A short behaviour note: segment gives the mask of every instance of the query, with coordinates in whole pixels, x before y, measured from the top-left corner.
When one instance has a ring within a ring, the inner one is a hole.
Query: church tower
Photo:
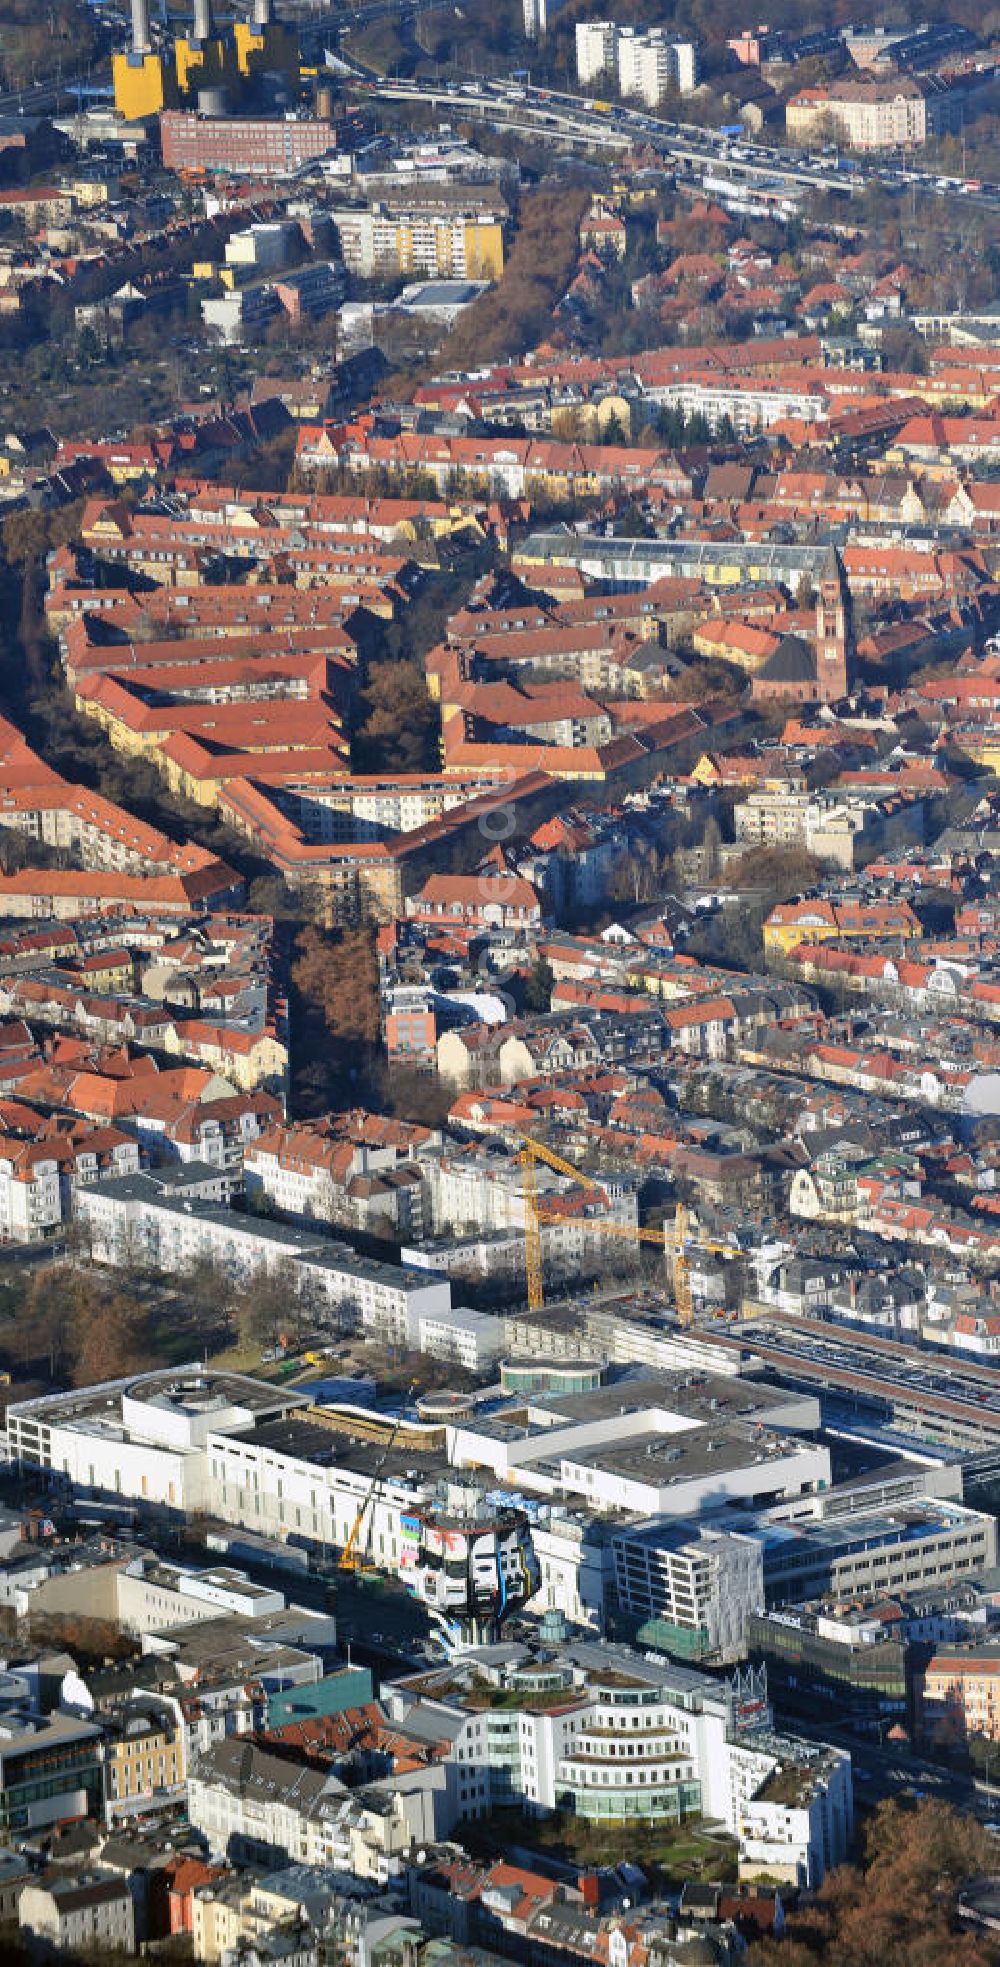
[[[816,669],[819,701],[829,703],[843,698],[848,693],[850,656],[850,611],[841,568],[836,555],[832,553],[819,583],[816,611]]]

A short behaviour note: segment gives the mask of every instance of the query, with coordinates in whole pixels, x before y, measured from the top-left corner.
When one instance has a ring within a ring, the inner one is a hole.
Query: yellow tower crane
[[[558,1213],[545,1211],[538,1206],[537,1163],[541,1161],[591,1193],[595,1199],[608,1205],[607,1193],[601,1185],[555,1152],[532,1137],[526,1137],[519,1153],[519,1160],[523,1173],[525,1215],[524,1228],[528,1310],[537,1311],[544,1307],[544,1280],[541,1225],[563,1220]],[[654,1244],[663,1250],[667,1247],[663,1229],[647,1229],[599,1219],[588,1221],[588,1229],[600,1234]]]

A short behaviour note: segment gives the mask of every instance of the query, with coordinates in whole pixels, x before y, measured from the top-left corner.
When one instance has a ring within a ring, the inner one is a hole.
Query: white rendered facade
[[[750,1877],[767,1869],[757,1858],[767,1841],[780,1859],[781,1876],[814,1886],[847,1855],[853,1825],[850,1756],[761,1730],[740,1733],[738,1699],[727,1685],[661,1659],[622,1648],[573,1643],[561,1653],[495,1667],[470,1655],[464,1666],[474,1698],[468,1704],[451,1668],[440,1675],[442,1694],[435,1693],[435,1676],[419,1675],[382,1690],[391,1717],[427,1736],[450,1741],[446,1765],[455,1815],[486,1819],[495,1808],[514,1803],[537,1815],[565,1809],[598,1821],[667,1821],[695,1813],[719,1820],[739,1840]],[[795,1798],[779,1821],[774,1800]],[[504,1696],[494,1704],[489,1696],[490,1685]]]
[[[617,30],[613,22],[606,21],[578,22],[575,29],[577,78],[581,84],[589,84],[604,72],[613,72],[615,65]]]

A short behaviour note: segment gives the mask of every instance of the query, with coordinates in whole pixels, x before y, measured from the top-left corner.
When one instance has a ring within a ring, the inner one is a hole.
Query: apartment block
[[[127,1176],[139,1173],[139,1149],[135,1140],[113,1128],[90,1128],[84,1123],[67,1122],[64,1133],[53,1129],[51,1122],[45,1128],[40,1122],[40,1137],[33,1140],[0,1133],[0,1240],[31,1244],[54,1234],[71,1216],[74,1197],[81,1187],[108,1174]]]
[[[137,1694],[112,1724],[105,1724],[105,1783],[106,1805],[109,1817],[126,1817],[146,1807],[169,1800],[183,1801],[186,1789],[186,1754],[185,1729],[178,1703]]]
[[[692,92],[698,80],[697,49],[693,43],[668,41],[664,31],[656,29],[644,34],[628,28],[618,30],[616,51],[619,89],[622,96],[639,98],[648,108],[656,108],[671,89],[685,94]]]
[[[215,330],[223,342],[229,344],[241,340],[256,340],[262,338],[268,326],[281,312],[281,302],[275,286],[270,283],[258,283],[228,290],[218,295],[207,295],[201,302],[202,318],[206,327]]]
[[[653,29],[646,33],[605,21],[576,24],[576,75],[581,84],[593,83],[603,74],[616,75],[618,89],[623,96],[639,98],[649,108],[656,108],[669,92],[690,93],[697,87],[700,71],[697,43],[669,39],[664,29]]]
[[[416,209],[402,211],[377,204],[369,208],[336,207],[331,213],[346,266],[351,273],[368,279],[383,274],[426,275],[442,279],[499,280],[504,265],[503,220],[493,211],[445,212]]]
[[[809,145],[832,132],[840,141],[859,151],[910,150],[922,147],[929,138],[961,127],[962,110],[959,96],[935,78],[923,79],[902,75],[889,81],[843,80],[803,90],[789,98],[786,108],[786,131],[790,139]]]
[[[48,1876],[24,1887],[18,1905],[18,1926],[36,1947],[61,1951],[81,1949],[118,1952],[128,1958],[136,1955],[136,1924],[134,1904],[127,1881],[111,1872],[97,1869],[63,1878]]]
[[[945,1744],[964,1744],[974,1735],[992,1742],[1000,1741],[1000,1649],[995,1645],[957,1645],[937,1650],[926,1664],[918,1690],[918,1709],[922,1730],[926,1736]]]
[[[577,22],[575,29],[577,79],[583,84],[588,84],[604,73],[613,73],[615,68],[618,34],[617,25],[608,21],[594,22]]]
[[[788,785],[753,792],[734,809],[734,827],[737,843],[778,848],[801,846],[821,861],[850,872],[883,849],[921,842],[924,830],[924,804],[918,799],[857,791],[810,794]]]
[[[224,1170],[193,1162],[147,1175],[101,1181],[80,1192],[76,1210],[96,1261],[120,1268],[140,1261],[169,1274],[180,1274],[197,1262],[209,1260],[238,1280],[260,1275],[285,1277],[290,1293],[307,1294],[318,1310],[364,1330],[387,1344],[418,1345],[421,1313],[445,1314],[451,1307],[450,1284],[433,1274],[373,1260],[322,1234],[236,1213],[225,1206],[231,1187]]]

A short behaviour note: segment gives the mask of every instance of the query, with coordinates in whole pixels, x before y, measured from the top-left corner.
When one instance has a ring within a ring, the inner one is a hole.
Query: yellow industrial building
[[[194,108],[218,116],[237,108],[264,75],[278,75],[297,90],[299,77],[299,52],[296,33],[274,18],[272,0],[254,0],[251,19],[235,23],[230,36],[216,29],[210,0],[194,0],[191,33],[176,37],[171,53],[157,52],[152,43],[148,0],[132,0],[131,49],[113,56],[114,97],[117,110],[128,122],[158,115],[163,109]]]

